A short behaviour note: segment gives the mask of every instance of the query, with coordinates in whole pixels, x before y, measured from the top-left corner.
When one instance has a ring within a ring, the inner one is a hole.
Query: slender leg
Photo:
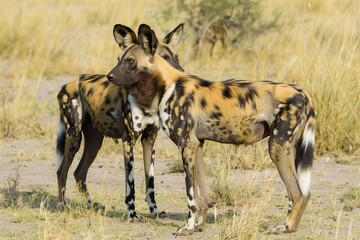
[[[198,147],[199,147],[199,143],[190,143],[186,147],[182,149],[182,154],[184,169],[186,176],[185,178],[187,199],[189,211],[187,223],[184,227],[178,229],[174,234],[177,235],[182,235],[184,236],[193,234],[198,213],[198,209],[196,201],[197,201],[197,197],[195,193],[194,187],[197,186],[195,175],[196,161],[194,161]]]
[[[88,207],[91,207],[92,203],[92,200],[88,191],[86,181],[88,170],[92,164],[96,157],[98,152],[101,147],[103,139],[103,135],[99,132],[97,128],[93,127],[91,119],[88,115],[84,120],[82,131],[84,135],[84,149],[83,154],[79,163],[74,173],[75,179],[80,192],[86,196],[87,204]]]
[[[81,135],[78,135],[74,136],[67,136],[65,140],[64,155],[63,159],[60,166],[57,171],[58,187],[58,200],[57,207],[59,210],[63,210],[64,206],[65,204],[66,206],[66,199],[65,195],[66,189],[66,184],[68,172],[75,155],[79,149],[81,142]]]
[[[310,193],[302,194],[299,185],[295,162],[296,155],[299,151],[297,142],[299,141],[299,137],[294,138],[292,134],[295,127],[295,125],[291,123],[290,119],[295,119],[291,113],[287,111],[284,111],[278,115],[274,123],[274,128],[269,140],[269,149],[271,158],[276,165],[281,178],[287,189],[289,200],[289,208],[285,224],[274,228],[270,233],[292,232],[296,231],[311,194]]]
[[[81,115],[79,114],[81,106],[77,104],[71,103],[77,99],[70,99],[66,96],[64,99],[68,101],[63,101],[62,95],[59,94],[59,105],[61,114],[60,119],[59,130],[57,144],[57,170],[58,192],[58,201],[57,206],[58,210],[63,210],[66,203],[65,193],[66,189],[66,185],[67,177],[70,166],[72,163],[75,155],[78,151],[80,146],[82,137],[81,132]]]
[[[198,201],[199,211],[197,221],[195,225],[195,230],[198,231],[203,231],[206,220],[207,213],[210,202],[208,187],[207,188],[206,180],[205,167],[203,159],[203,149],[204,141],[201,141],[196,156],[196,176],[197,182],[196,180],[197,185],[195,188],[195,196],[197,196],[196,201],[197,203]]]
[[[125,184],[126,182],[125,191],[125,203],[127,204],[128,208],[128,219],[131,221],[138,221],[142,222],[143,221],[137,214],[135,210],[135,194],[134,173],[134,162],[133,149],[134,149],[131,142],[126,140],[124,141],[123,142],[124,162],[125,168]]]
[[[155,150],[154,145],[156,138],[158,129],[156,128],[151,128],[153,129],[148,129],[142,134],[142,138],[141,140],[143,148],[143,155],[145,175],[146,185],[146,201],[148,204],[150,212],[152,216],[152,217],[156,217],[158,215],[158,211],[155,198],[154,185],[154,172]]]

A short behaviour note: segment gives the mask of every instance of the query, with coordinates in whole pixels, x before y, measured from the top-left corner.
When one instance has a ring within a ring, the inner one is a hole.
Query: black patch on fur
[[[211,87],[213,84],[214,83],[208,80],[203,79],[193,75],[190,75],[191,78],[198,80],[198,82],[199,86],[204,87]]]
[[[94,93],[94,89],[92,88],[91,87],[87,93],[87,96],[92,96]]]
[[[57,152],[62,153],[60,154],[64,155],[65,147],[66,130],[65,129],[66,124],[64,122],[62,118],[60,118],[60,121],[59,126],[60,124],[64,126],[64,129],[63,127],[61,133],[60,131],[57,137],[57,144],[56,146]]]
[[[315,118],[316,116],[315,117],[315,112],[313,108],[310,108],[308,114],[308,118],[312,117]]]
[[[176,93],[179,97],[184,96],[185,91],[184,89],[184,85],[186,81],[184,78],[179,78],[176,82],[175,91]]]
[[[219,120],[221,119],[219,118],[223,116],[221,112],[213,112],[212,114],[211,112],[210,118]]]
[[[98,81],[98,80],[103,78],[107,76],[106,75],[102,75],[86,74],[82,74],[79,76],[79,80],[82,81],[86,80],[87,81],[94,82]]]
[[[308,144],[306,149],[305,150],[305,146],[302,145],[302,139],[301,137],[297,143],[296,152],[295,164],[296,170],[298,167],[300,163],[303,169],[307,169],[312,167],[314,152],[314,147],[312,144]],[[313,126],[309,126],[310,128],[314,128],[315,127]],[[314,129],[312,130],[315,131]]]
[[[76,152],[78,148],[75,146],[71,146],[70,149],[71,152]]]
[[[297,107],[301,108],[305,105],[306,101],[305,96],[303,94],[297,93],[299,94],[296,94],[288,99],[286,103],[288,104],[292,104],[296,106]]]
[[[150,178],[149,176],[149,181],[148,188],[150,188],[154,189],[154,178],[152,175]],[[154,199],[153,197],[152,199]]]
[[[66,85],[62,86],[62,87],[57,96],[57,99],[60,101],[62,101],[62,97],[65,95],[68,95],[66,91]]]
[[[239,95],[241,96],[238,96],[239,106],[244,109],[245,109],[246,105],[246,100],[243,96]]]
[[[100,84],[106,89],[111,83],[109,81],[105,81]]]
[[[245,96],[245,98],[247,102],[251,102],[254,101],[255,97],[258,96],[257,90],[252,86],[250,84],[247,89],[248,91]]]
[[[207,105],[207,102],[203,97],[200,102],[203,109],[205,109]]]
[[[194,94],[195,94],[193,90],[187,97],[185,102],[184,103],[185,106],[184,107],[188,109],[189,105],[192,104],[193,104],[194,100]]]
[[[105,104],[107,105],[111,103],[111,100],[109,96],[106,96],[105,99]]]
[[[210,87],[214,84],[212,82],[204,80],[200,80],[202,81],[199,81],[199,85],[203,87]]]
[[[225,86],[223,90],[222,89],[222,93],[223,97],[228,99],[232,98],[231,90],[229,86]]]
[[[272,129],[276,129],[275,128],[279,131],[278,132],[276,136],[274,136],[274,141],[280,145],[280,146],[284,146],[284,144],[288,141],[290,137],[287,133],[287,131],[292,130],[289,126],[289,122],[291,118],[291,114],[289,113],[287,108],[284,108],[280,110],[272,124]],[[285,120],[284,120],[280,117],[285,117]]]

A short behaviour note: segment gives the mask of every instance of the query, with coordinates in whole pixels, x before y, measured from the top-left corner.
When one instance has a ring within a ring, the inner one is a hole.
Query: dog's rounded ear
[[[149,26],[145,24],[141,24],[139,27],[138,34],[138,42],[145,52],[150,54],[153,55],[155,54],[157,48],[159,43],[156,36],[154,32]]]
[[[126,26],[120,24],[116,24],[113,29],[113,33],[115,41],[119,44],[119,47],[123,50],[134,44],[137,44],[137,41],[135,32],[130,28]]]
[[[174,30],[167,34],[163,40],[163,43],[168,44],[172,46],[176,46],[181,40],[183,33],[184,24],[182,23],[178,25]]]

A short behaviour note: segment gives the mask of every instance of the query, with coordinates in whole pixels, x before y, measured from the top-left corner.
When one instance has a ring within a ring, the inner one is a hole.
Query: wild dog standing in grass
[[[223,143],[242,144],[251,144],[269,136],[269,152],[287,189],[289,198],[289,208],[285,224],[274,228],[272,232],[295,232],[310,197],[309,186],[315,140],[315,114],[312,101],[307,93],[295,85],[263,81],[253,82],[233,79],[221,82],[212,82],[178,71],[156,54],[158,42],[154,33],[147,25],[141,25],[138,34],[138,44],[134,44],[126,50],[115,67],[108,75],[108,79],[116,85],[128,89],[141,107],[147,111],[158,112],[162,127],[168,135],[181,149],[185,173],[186,190],[189,213],[186,225],[175,232],[178,236],[192,234],[194,230],[202,230],[205,222],[208,205],[204,196],[204,177],[197,176],[196,155],[200,153],[205,140],[210,140]],[[143,84],[150,88],[145,92],[139,93]],[[140,99],[146,99],[145,103]]]
[[[101,147],[104,136],[116,139],[122,139],[123,143],[125,168],[126,196],[125,201],[128,207],[128,217],[132,219],[138,218],[135,209],[134,167],[133,149],[136,139],[142,134],[143,153],[146,182],[146,199],[152,216],[156,216],[158,212],[155,200],[154,185],[154,142],[157,136],[158,126],[157,114],[146,112],[135,103],[132,96],[127,97],[125,89],[117,87],[109,82],[104,75],[81,75],[80,77],[63,86],[58,95],[60,111],[60,120],[57,144],[57,166],[58,188],[58,208],[62,209],[66,202],[65,197],[66,183],[68,171],[75,155],[79,149],[83,134],[85,141],[84,152],[74,174],[79,190],[86,195],[88,207],[92,206],[92,201],[86,185],[86,180],[88,169],[95,159],[98,152]],[[177,55],[174,51],[174,46],[178,44],[181,39],[183,31],[182,23],[164,38],[163,43],[157,49],[157,53],[178,70],[183,71],[179,63]],[[121,49],[124,50],[136,43],[136,34],[128,27],[121,25],[115,25],[113,34]],[[134,124],[127,119],[134,118]],[[128,128],[123,125],[125,120],[127,124]]]
[[[227,47],[226,40],[229,36],[229,31],[240,27],[239,23],[238,25],[234,20],[232,20],[230,16],[227,15],[213,22],[208,26],[204,32],[203,36],[202,36],[199,41],[200,47],[201,49],[205,42],[208,42],[210,45],[210,51],[209,49],[210,56],[212,56],[214,51],[215,44],[219,41],[221,42],[221,46],[225,51]]]

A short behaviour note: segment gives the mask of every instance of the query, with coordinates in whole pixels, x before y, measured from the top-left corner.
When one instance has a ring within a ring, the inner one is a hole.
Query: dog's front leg
[[[182,153],[183,165],[186,176],[185,177],[186,185],[186,189],[187,199],[189,211],[187,222],[185,226],[178,229],[173,234],[180,236],[184,236],[193,234],[197,217],[198,211],[198,207],[197,209],[196,202],[197,196],[195,196],[194,186],[196,186],[195,170],[195,166],[196,162],[195,159],[197,150],[199,146],[199,143],[192,143],[183,148],[182,149]]]

